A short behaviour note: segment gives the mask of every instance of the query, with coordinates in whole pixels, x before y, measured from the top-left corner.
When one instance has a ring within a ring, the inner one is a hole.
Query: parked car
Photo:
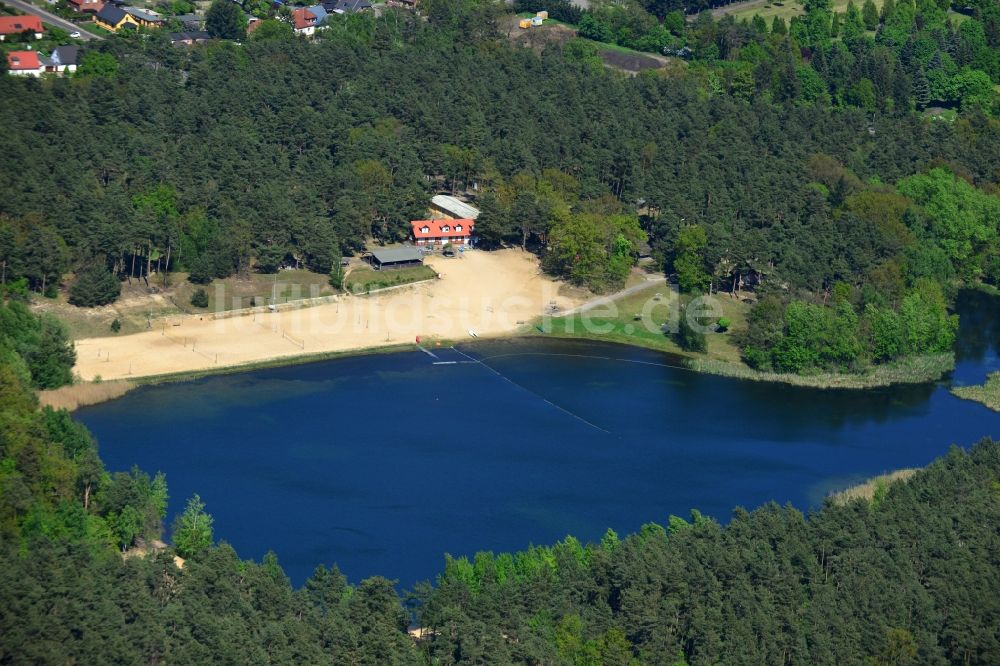
[[[78,31],[74,31],[69,34],[70,39],[71,38],[77,39],[82,36],[80,32]]]

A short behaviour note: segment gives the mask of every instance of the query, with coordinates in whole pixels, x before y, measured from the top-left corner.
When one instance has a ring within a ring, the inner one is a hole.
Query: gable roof
[[[461,218],[477,219],[480,213],[479,209],[450,195],[434,195],[431,200],[433,205],[451,215]]]
[[[8,68],[13,71],[35,70],[40,69],[41,65],[37,52],[31,51],[12,51],[7,54]]]
[[[95,16],[95,18],[106,24],[114,26],[118,25],[128,14],[123,9],[108,2],[101,9]]]
[[[308,9],[316,18],[315,26],[316,24],[318,26],[323,24],[328,14],[323,5],[322,4],[318,4],[313,6],[308,7]]]
[[[466,237],[471,236],[474,229],[475,221],[471,219],[443,219],[439,220],[419,220],[411,221],[412,232],[414,239],[423,239],[447,237]],[[461,230],[456,229],[461,226]]]
[[[296,30],[299,30],[315,26],[317,18],[315,14],[308,9],[302,8],[292,10],[293,26]]]
[[[390,263],[414,261],[423,261],[423,255],[415,248],[404,247],[402,248],[396,248],[378,249],[371,252],[373,256],[380,264],[385,263]]]
[[[124,11],[139,20],[151,23],[160,23],[164,22],[163,17],[155,11],[143,9],[143,8],[129,6],[124,8]]]
[[[203,17],[196,14],[192,14],[188,14],[178,15],[173,17],[179,22],[188,29],[196,30],[200,28],[203,22]]]
[[[40,17],[33,15],[26,15],[24,16],[4,16],[0,17],[0,34],[18,34],[27,31],[38,33],[44,32]]]
[[[53,52],[51,58],[54,63],[60,65],[73,65],[77,64],[79,49],[77,46],[64,45],[56,48]]]
[[[209,33],[206,31],[187,31],[183,32],[169,33],[169,39],[172,43],[185,42],[190,42],[195,43],[206,42],[211,39]]]
[[[350,13],[367,9],[372,7],[371,3],[366,0],[336,0],[333,4],[332,10],[327,6],[332,3],[324,2],[324,7],[327,7],[327,12],[346,13]]]

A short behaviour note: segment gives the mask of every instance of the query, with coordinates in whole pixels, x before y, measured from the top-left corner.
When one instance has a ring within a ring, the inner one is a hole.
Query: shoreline
[[[208,330],[192,319],[181,329],[169,330],[165,320],[160,334],[146,332],[118,338],[91,338],[76,342],[91,354],[97,346],[97,362],[88,357],[85,370],[76,367],[78,384],[64,389],[65,394],[86,393],[86,399],[72,404],[56,403],[71,409],[119,397],[136,386],[188,380],[209,376],[304,364],[354,356],[416,350],[413,334],[427,346],[464,344],[490,340],[548,338],[562,340],[588,340],[655,352],[671,359],[670,365],[689,371],[756,382],[778,383],[802,388],[864,390],[939,382],[955,369],[955,352],[906,358],[891,364],[873,366],[858,374],[825,372],[805,375],[754,370],[739,360],[733,342],[720,333],[716,342],[710,342],[708,355],[679,349],[664,335],[632,334],[631,320],[613,313],[608,321],[629,322],[613,331],[597,332],[560,324],[609,300],[609,296],[586,300],[560,292],[560,285],[538,271],[537,262],[521,252],[509,252],[469,256],[466,261],[442,264],[448,271],[430,285],[406,285],[392,296],[359,298],[292,311],[290,322],[274,319],[256,321],[260,315],[222,318],[236,328]],[[522,287],[522,300],[498,301],[500,290],[486,294],[479,312],[469,306],[469,283],[487,270],[515,271],[504,276],[506,284],[526,285],[534,291]],[[332,345],[320,314],[339,310],[348,308],[347,323],[357,325]],[[637,310],[633,300],[644,292],[664,287],[653,281],[632,286],[610,297],[613,307]],[[109,347],[122,359],[122,346],[153,361],[134,375],[129,356],[108,367],[116,371],[100,379]],[[422,305],[408,327],[389,329],[379,318],[388,318],[390,306],[411,308]],[[558,299],[562,314],[541,313],[529,304],[541,300],[553,307]],[[233,349],[248,336],[257,336],[258,346]],[[96,389],[101,384],[128,386],[121,390]],[[472,271],[473,262],[490,262]],[[369,316],[375,326],[368,330]]]
[[[901,385],[924,384],[938,381],[955,368],[955,356],[953,352],[914,357],[892,364],[872,367],[869,372],[863,374],[823,373],[804,375],[759,371],[745,365],[717,359],[707,358],[703,355],[682,350],[665,350],[656,346],[642,344],[640,339],[634,342],[611,337],[585,333],[571,334],[540,334],[531,332],[517,336],[523,338],[543,338],[569,340],[584,340],[614,344],[681,357],[685,365],[684,369],[699,373],[758,382],[776,383],[805,388],[863,390]]]
[[[954,367],[954,353],[919,358],[931,358],[928,375],[912,374],[894,377],[892,373],[898,370],[898,366],[884,366],[864,375],[825,373],[813,375],[797,375],[756,371],[746,366],[705,358],[690,352],[673,352],[646,345],[594,335],[539,334],[533,325],[530,330],[481,336],[468,343],[510,340],[584,340],[649,351],[679,359],[680,364],[672,367],[696,373],[757,382],[778,383],[801,388],[862,390],[937,381]],[[271,368],[290,367],[344,358],[417,351],[415,343],[391,343],[346,350],[325,351],[274,357],[243,363],[150,375],[127,380],[84,381],[52,391],[38,392],[41,404],[55,406],[50,396],[59,392],[73,393],[77,387],[93,387],[114,386],[113,390],[90,396],[71,406],[61,405],[70,411],[116,399],[139,387],[196,380],[204,377],[242,373]],[[461,342],[453,339],[428,339],[428,346],[453,346]]]
[[[890,486],[894,484],[907,482],[925,468],[902,468],[875,476],[837,491],[831,492],[825,498],[834,504],[841,506],[846,506],[855,501],[864,501],[869,503],[881,501]]]
[[[994,411],[1000,412],[1000,371],[996,371],[989,374],[982,384],[951,387],[950,392],[958,398],[981,404]]]

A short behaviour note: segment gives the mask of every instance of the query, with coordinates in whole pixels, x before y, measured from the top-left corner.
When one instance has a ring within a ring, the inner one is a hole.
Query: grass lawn
[[[438,274],[428,266],[422,265],[417,267],[378,271],[368,268],[356,268],[349,273],[345,281],[345,288],[352,293],[361,294],[387,287],[401,285],[436,278]]]
[[[279,304],[309,298],[332,295],[338,292],[330,286],[328,275],[302,270],[289,270],[271,274],[252,273],[246,276],[234,276],[213,282],[204,286],[192,284],[181,274],[177,274],[172,281],[176,286],[171,295],[179,309],[191,313],[238,309],[275,303]],[[191,296],[200,288],[204,288],[209,297],[209,307],[204,309],[195,308],[190,303]]]
[[[630,344],[672,353],[688,355],[660,327],[668,322],[677,305],[677,298],[665,282],[651,283],[649,287],[615,302],[613,310],[607,307],[597,307],[587,312],[566,317],[552,317],[538,324],[549,334],[564,337],[576,337]],[[737,364],[740,358],[739,350],[733,341],[733,334],[745,329],[749,305],[723,294],[715,299],[721,309],[722,316],[731,320],[730,330],[725,333],[711,333],[707,335],[708,350],[705,358]],[[646,314],[637,320],[636,316]]]
[[[745,19],[749,20],[756,14],[762,16],[767,21],[769,26],[775,16],[781,16],[787,23],[792,17],[804,14],[803,5],[795,0],[778,0],[778,2],[768,1],[762,1],[734,9],[731,14],[738,21]],[[846,13],[849,0],[833,0],[833,11],[840,13]],[[854,0],[855,5],[860,12],[865,0]],[[880,11],[884,0],[874,0],[876,6]]]
[[[649,57],[651,54],[647,52],[639,51],[622,46],[617,44],[601,42],[581,37],[580,39],[596,47],[602,51],[610,51],[622,53],[630,55],[635,55]]]

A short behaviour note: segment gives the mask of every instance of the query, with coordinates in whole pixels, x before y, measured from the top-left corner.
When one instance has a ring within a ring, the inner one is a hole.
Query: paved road
[[[23,0],[3,0],[5,4],[12,6],[23,12],[37,15],[41,17],[44,22],[60,28],[70,32],[79,31],[81,35],[80,40],[85,41],[93,39],[101,40],[103,37],[87,32],[85,29],[46,10]]]

